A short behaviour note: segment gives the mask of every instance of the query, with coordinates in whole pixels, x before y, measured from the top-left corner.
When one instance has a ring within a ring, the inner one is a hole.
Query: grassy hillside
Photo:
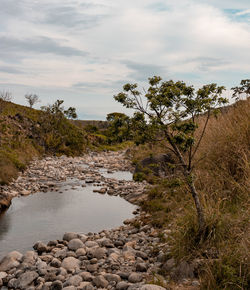
[[[45,154],[58,154],[75,155],[80,154],[85,147],[86,139],[84,131],[62,116],[57,116],[49,113],[8,102],[1,101],[0,109],[0,184],[8,183],[12,178],[16,176],[19,170],[23,170],[27,164],[33,157]]]
[[[196,271],[202,282],[202,289],[249,289],[249,274],[248,269],[249,261],[249,221],[250,155],[250,99],[237,103],[224,109],[218,117],[210,120],[206,134],[203,140],[198,154],[196,158],[196,185],[206,212],[206,220],[208,225],[206,239],[201,241],[196,239],[197,233],[196,213],[191,195],[187,194],[188,190],[180,175],[165,179],[150,178],[150,181],[156,184],[148,193],[148,200],[141,206],[152,214],[152,224],[160,228],[170,228],[174,230],[169,236],[168,241],[171,245],[170,253],[166,255],[166,260],[173,257],[178,261],[184,260],[189,262],[200,261]],[[147,156],[162,152],[166,153],[164,142],[156,145],[145,145],[132,150],[134,164]],[[163,271],[163,275],[169,275],[168,271]],[[200,122],[205,121],[201,117]]]

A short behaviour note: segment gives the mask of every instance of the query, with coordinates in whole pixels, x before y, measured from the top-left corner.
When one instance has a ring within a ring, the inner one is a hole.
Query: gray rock
[[[30,271],[26,272],[20,275],[21,276],[17,279],[16,283],[16,287],[22,289],[27,289],[27,288],[39,275],[34,271]]]
[[[83,242],[79,239],[78,238],[76,239],[71,239],[68,244],[68,248],[71,250],[75,251],[80,248],[83,248],[84,246]]]
[[[72,286],[70,285],[75,286],[79,286],[82,281],[82,277],[78,275],[73,275],[75,276],[71,276],[64,284],[64,286]]]
[[[68,257],[66,258],[62,261],[61,267],[62,267],[68,271],[73,271],[80,267],[80,261],[73,257]]]
[[[136,257],[139,257],[143,259],[143,260],[147,260],[148,258],[148,257],[146,253],[141,251],[137,251],[136,253]]]
[[[67,233],[65,233],[63,237],[63,240],[70,241],[70,240],[78,238],[78,234],[77,233],[69,232]]]
[[[121,277],[120,276],[116,274],[111,274],[109,273],[104,275],[105,279],[109,282],[114,281],[117,283],[121,281]]]
[[[175,266],[175,259],[173,258],[169,259],[166,261],[167,262],[163,264],[163,269],[168,272],[169,271]]]
[[[143,278],[142,275],[135,272],[134,272],[130,274],[128,278],[128,281],[132,283],[137,283],[141,282]]]
[[[93,279],[93,281],[94,285],[98,287],[99,288],[106,288],[108,285],[109,284],[107,280],[101,275],[98,276]]]
[[[94,290],[94,289],[93,285],[89,282],[81,282],[79,288],[79,289],[84,290]]]
[[[1,277],[0,279],[0,287],[2,287],[3,286],[3,282]],[[2,288],[0,288],[0,289],[1,289]]]
[[[96,272],[98,268],[98,264],[90,264],[86,266],[87,270],[88,271],[92,273]]]
[[[87,253],[88,257],[95,258],[99,259],[98,260],[103,258],[105,257],[107,252],[106,248],[94,247],[89,249],[88,248]]]
[[[17,267],[20,263],[18,262],[21,261],[21,260],[23,256],[22,254],[16,251],[12,251],[0,261],[0,272],[6,272],[13,268]]]
[[[90,272],[85,272],[85,271],[78,274],[82,277],[82,279],[85,281],[91,282],[93,279],[94,278]]]
[[[7,277],[9,275],[5,272],[0,272],[0,279],[3,279]]]
[[[126,290],[129,286],[130,284],[126,282],[122,281],[120,282],[116,285],[116,289],[119,290]]]
[[[147,271],[147,267],[146,263],[138,263],[136,266],[136,271],[139,272],[146,272]]]
[[[193,279],[194,277],[194,269],[193,265],[191,265],[185,261],[182,261],[174,270],[174,271],[171,275],[173,279],[177,281],[181,281],[181,280],[189,278],[189,279]]]
[[[67,249],[65,248],[66,249],[58,250],[54,255],[54,257],[57,258],[64,259],[67,255]]]
[[[34,250],[35,250],[39,253],[37,254],[42,254],[43,252],[47,252],[47,248],[48,249],[46,245],[43,243],[39,241],[33,246]]]
[[[64,287],[63,290],[76,290],[77,288],[73,286],[66,286],[68,287]]]
[[[80,248],[76,250],[76,253],[77,257],[84,256],[86,255],[86,250],[84,248]]]
[[[51,286],[51,290],[59,290],[63,289],[63,285],[61,281],[57,280],[53,282],[52,282]]]
[[[61,265],[61,261],[59,259],[55,258],[54,257],[50,264],[52,267],[59,268]]]
[[[157,285],[150,284],[146,284],[142,286],[138,289],[143,290],[164,290],[166,289],[162,287]]]
[[[85,241],[85,246],[89,248],[96,247],[98,246],[98,243],[94,241],[87,241],[86,243]]]

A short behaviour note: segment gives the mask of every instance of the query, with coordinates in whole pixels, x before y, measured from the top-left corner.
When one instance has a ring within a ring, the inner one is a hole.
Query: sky
[[[250,0],[244,0],[163,0],[34,0],[0,0],[0,91],[11,91],[14,102],[26,105],[25,94],[38,94],[41,101],[35,108],[53,103],[58,99],[64,100],[65,107],[74,106],[80,119],[91,119],[104,120],[108,112],[127,112],[113,99],[114,95],[122,91],[123,85],[127,83],[138,83],[139,87],[146,88],[148,78],[158,74],[165,80],[182,80],[197,87],[213,82],[227,87],[226,96],[230,96],[230,88],[238,85],[242,79],[250,78]]]

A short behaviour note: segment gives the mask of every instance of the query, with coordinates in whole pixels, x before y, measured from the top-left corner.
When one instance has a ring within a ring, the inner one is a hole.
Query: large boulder
[[[175,162],[174,161],[174,160],[170,154],[160,154],[156,155],[153,155],[144,159],[137,164],[134,173],[135,180],[137,176],[142,175],[154,175],[158,177],[163,177],[174,174],[174,170],[173,166]]]
[[[9,207],[11,204],[11,199],[12,199],[10,195],[0,193],[0,213],[8,208],[9,208]]]

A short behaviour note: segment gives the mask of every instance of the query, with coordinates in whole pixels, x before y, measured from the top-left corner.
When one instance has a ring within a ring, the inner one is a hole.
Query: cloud
[[[166,74],[166,69],[162,66],[153,64],[139,63],[134,62],[130,61],[126,60],[128,61],[123,61],[123,62],[129,69],[133,71],[128,74],[128,78],[134,81],[145,81],[150,77],[157,75],[165,76]]]
[[[8,66],[1,66],[0,64],[0,73],[16,74],[23,74],[24,72],[15,68]]]
[[[85,56],[88,54],[85,52],[69,46],[62,45],[58,41],[51,39],[47,37],[38,37],[30,39],[19,39],[2,36],[0,39],[0,48],[1,46],[0,54],[4,55],[8,55],[10,53],[15,53],[19,54],[24,53],[46,53],[65,56]]]
[[[236,13],[237,16],[247,15],[250,14],[250,9],[247,9]]]

